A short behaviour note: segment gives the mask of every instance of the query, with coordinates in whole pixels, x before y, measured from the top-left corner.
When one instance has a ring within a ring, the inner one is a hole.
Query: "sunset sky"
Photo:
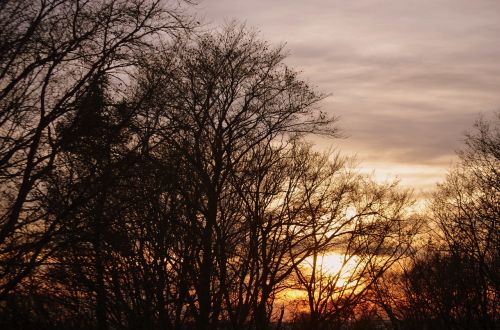
[[[443,178],[454,157],[454,152],[463,144],[463,135],[480,113],[487,115],[500,108],[500,1],[494,0],[397,0],[387,1],[365,0],[350,1],[340,0],[204,0],[196,7],[197,15],[205,21],[216,26],[235,19],[259,30],[260,37],[274,44],[285,43],[289,54],[287,63],[303,72],[302,77],[317,87],[320,91],[331,94],[322,104],[323,110],[341,117],[339,124],[348,138],[344,140],[321,140],[318,145],[340,147],[344,154],[356,154],[363,168],[369,171],[374,170],[377,178],[400,177],[403,186],[414,187],[417,192],[427,191]]]

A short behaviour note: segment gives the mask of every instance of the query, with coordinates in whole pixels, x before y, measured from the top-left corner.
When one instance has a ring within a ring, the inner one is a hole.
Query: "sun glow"
[[[347,219],[351,219],[355,217],[357,215],[357,211],[355,207],[353,206],[351,206],[346,209],[345,216]]]
[[[358,261],[356,256],[350,256],[335,252],[331,252],[318,256],[315,264],[314,257],[307,258],[304,263],[304,267],[308,268],[308,272],[311,273],[315,265],[317,275],[320,274],[321,276],[330,278],[336,281],[336,287],[344,287],[348,285],[356,268]]]

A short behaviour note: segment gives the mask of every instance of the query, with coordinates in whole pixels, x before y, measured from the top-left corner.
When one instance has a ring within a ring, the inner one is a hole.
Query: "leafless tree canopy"
[[[498,329],[499,305],[499,271],[500,232],[499,217],[500,130],[499,113],[489,122],[480,118],[476,123],[472,132],[466,135],[465,146],[458,154],[460,160],[450,171],[444,183],[440,184],[432,199],[428,216],[434,235],[426,246],[420,246],[409,261],[403,265],[401,272],[386,276],[383,282],[376,286],[374,297],[387,313],[399,329],[420,329],[424,326],[430,329]]]
[[[355,161],[336,152],[318,153],[305,137],[312,134],[338,138],[337,119],[320,110],[324,96],[302,80],[298,72],[284,63],[284,48],[270,45],[251,30],[234,22],[210,32],[195,27],[195,20],[186,13],[191,1],[133,0],[5,0],[0,5],[0,326],[12,329],[332,329],[381,325],[411,329],[416,321],[435,326],[493,329],[498,323],[499,203],[499,133],[497,123],[480,122],[469,136],[459,164],[439,188],[427,216],[434,225],[436,242],[417,252],[414,248],[423,217],[414,213],[412,193],[398,189],[397,182],[379,183],[355,170]],[[324,260],[333,254],[338,263],[330,270]],[[300,292],[297,298],[285,298],[290,292]]]

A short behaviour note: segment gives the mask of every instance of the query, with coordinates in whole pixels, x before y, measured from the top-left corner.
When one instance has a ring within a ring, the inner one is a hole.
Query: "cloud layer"
[[[349,138],[341,141],[321,141],[321,145],[333,144],[341,147],[344,152],[357,154],[365,166],[374,168],[377,172],[400,176],[404,184],[427,188],[442,177],[463,140],[463,133],[470,128],[478,114],[491,112],[500,109],[500,0],[439,0],[433,1],[411,0],[313,0],[309,1],[291,0],[205,0],[197,6],[198,14],[216,26],[234,18],[260,30],[262,38],[276,44],[285,42],[290,55],[287,61],[290,65],[303,71],[303,77],[331,96],[323,102],[323,109],[341,117],[340,126]]]

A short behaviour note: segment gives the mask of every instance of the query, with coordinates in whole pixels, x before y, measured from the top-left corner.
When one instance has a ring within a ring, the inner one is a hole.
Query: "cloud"
[[[447,166],[455,150],[461,146],[464,131],[471,127],[474,120],[480,112],[490,112],[500,108],[500,41],[500,1],[488,0],[442,0],[432,1],[410,0],[362,0],[358,1],[326,0],[307,1],[293,0],[204,0],[197,9],[216,25],[234,18],[260,30],[262,38],[276,44],[286,42],[290,54],[286,63],[303,71],[303,77],[325,92],[333,95],[322,103],[324,109],[341,117],[340,125],[350,138],[346,141],[334,141],[348,153],[357,153],[364,162],[374,164],[384,161],[384,172],[391,163],[395,171],[402,166],[435,166],[437,180]],[[427,168],[426,175],[432,172]]]

